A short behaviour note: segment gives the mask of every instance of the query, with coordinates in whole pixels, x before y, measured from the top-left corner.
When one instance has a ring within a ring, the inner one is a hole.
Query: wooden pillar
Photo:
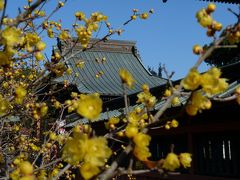
[[[188,132],[187,136],[188,148],[188,152],[192,154],[193,154],[193,147],[194,149],[193,144],[193,140],[192,133],[190,132]],[[194,174],[194,164],[195,164],[193,161],[189,170],[190,175],[191,174]]]

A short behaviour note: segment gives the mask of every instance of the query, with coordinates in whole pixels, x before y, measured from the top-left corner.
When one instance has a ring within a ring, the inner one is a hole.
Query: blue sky
[[[195,18],[195,13],[200,9],[207,6],[208,3],[196,0],[170,0],[166,3],[163,3],[162,0],[69,0],[60,12],[54,15],[53,19],[57,20],[61,19],[64,28],[71,28],[71,25],[74,21],[74,15],[76,11],[83,11],[88,15],[92,12],[99,11],[108,16],[109,20],[113,27],[118,28],[132,13],[132,9],[137,8],[141,12],[147,11],[152,8],[154,9],[155,13],[147,20],[137,20],[125,27],[125,32],[120,36],[114,36],[110,39],[132,40],[137,42],[137,47],[140,53],[144,65],[152,67],[156,70],[160,62],[165,65],[169,72],[175,71],[173,78],[174,79],[182,78],[187,73],[189,69],[194,63],[198,57],[192,54],[192,45],[197,44],[204,45],[212,40],[205,35],[206,30],[199,26]],[[236,18],[232,14],[227,11],[227,8],[231,8],[237,12],[239,8],[235,5],[216,3],[217,9],[214,15],[214,19],[221,22],[224,26],[236,22]],[[24,0],[8,0],[9,4],[7,13],[12,17],[17,11],[17,7],[22,7]],[[47,10],[53,7],[59,1],[55,0],[51,0],[46,9]],[[48,41],[48,53],[50,57],[50,50],[53,42]],[[201,71],[205,71],[208,67],[203,64],[200,68]],[[103,30],[99,35],[99,38],[107,32]]]

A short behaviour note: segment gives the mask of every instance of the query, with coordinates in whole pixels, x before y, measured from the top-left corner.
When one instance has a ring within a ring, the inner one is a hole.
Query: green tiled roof
[[[68,123],[67,124],[65,127],[72,127],[80,123],[81,124],[85,124],[90,122],[85,118],[81,118],[75,113],[66,117]],[[106,120],[112,117],[117,117],[121,115],[125,111],[124,109],[126,108],[120,108],[118,109],[106,112],[101,113],[99,119],[97,120],[101,121]],[[217,97],[220,98],[225,98],[230,96],[234,93],[236,88],[240,87],[240,82],[238,81],[234,81],[234,82],[230,84],[227,90],[222,93],[216,95],[211,98]],[[158,101],[153,109],[154,110],[158,110],[163,106],[166,101],[167,100],[160,100],[159,103]],[[189,97],[188,95],[186,96],[184,96],[180,97],[180,104],[185,104],[187,101]],[[136,105],[130,106],[129,107],[130,112],[132,110],[138,106],[142,107],[144,105],[140,104],[142,105],[134,104]],[[172,107],[174,107],[173,105]]]
[[[127,90],[127,94],[132,94],[141,91],[142,84],[146,83],[152,88],[166,83],[166,80],[155,76],[152,76],[148,70],[144,67],[138,55],[134,53],[135,43],[130,41],[114,41],[110,41],[106,43],[101,43],[99,47],[77,53],[77,55],[69,60],[68,60],[67,64],[73,71],[72,75],[66,75],[56,81],[62,81],[66,79],[71,83],[76,85],[80,93],[92,93],[97,92],[102,95],[113,96],[122,96],[123,93],[121,81],[118,73],[120,68],[123,68],[131,72],[136,82],[133,88]],[[76,63],[80,60],[85,62],[84,68],[77,68]],[[95,75],[102,71],[104,73],[97,78]],[[107,59],[103,62],[101,61],[104,56]],[[76,72],[79,74],[79,77],[74,77]],[[100,61],[98,64],[95,59],[99,59]]]

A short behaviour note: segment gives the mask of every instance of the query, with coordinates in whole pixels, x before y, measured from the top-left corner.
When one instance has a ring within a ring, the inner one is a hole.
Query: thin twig
[[[58,176],[56,176],[51,180],[56,180],[64,174],[71,166],[72,165],[68,164],[56,175]]]
[[[236,95],[232,95],[232,96],[224,98],[215,97],[213,98],[209,98],[212,100],[222,102],[231,101],[236,99],[238,97]]]

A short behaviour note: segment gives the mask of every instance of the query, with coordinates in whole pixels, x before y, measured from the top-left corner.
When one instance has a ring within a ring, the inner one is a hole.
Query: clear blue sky
[[[71,25],[74,21],[74,13],[77,11],[83,11],[88,15],[92,12],[99,11],[108,16],[113,27],[118,28],[132,13],[132,9],[136,8],[140,10],[140,12],[147,11],[152,8],[156,11],[148,20],[137,20],[125,27],[125,32],[120,36],[115,35],[111,39],[133,40],[137,42],[137,47],[140,53],[144,65],[146,66],[154,67],[156,71],[160,62],[165,65],[170,72],[175,71],[174,79],[182,78],[197,59],[198,57],[192,54],[192,45],[197,44],[204,45],[212,40],[205,35],[206,30],[199,26],[195,18],[195,13],[200,9],[207,6],[208,3],[196,0],[170,0],[166,3],[163,3],[162,0],[69,0],[66,5],[59,13],[55,14],[54,19],[61,19],[63,24],[63,28],[71,28]],[[227,11],[227,8],[231,8],[236,11],[238,11],[237,5],[233,5],[217,3],[217,10],[214,14],[214,18],[225,26],[231,23],[235,23],[236,19],[232,14]],[[13,15],[13,13],[17,11],[16,7],[22,7],[24,0],[9,0],[8,14]],[[54,6],[59,1],[55,0],[51,0],[47,9]],[[207,69],[206,65],[202,65],[200,69],[202,71]],[[48,52],[49,56],[52,43],[49,42]],[[103,30],[99,37],[104,34],[105,34]]]

